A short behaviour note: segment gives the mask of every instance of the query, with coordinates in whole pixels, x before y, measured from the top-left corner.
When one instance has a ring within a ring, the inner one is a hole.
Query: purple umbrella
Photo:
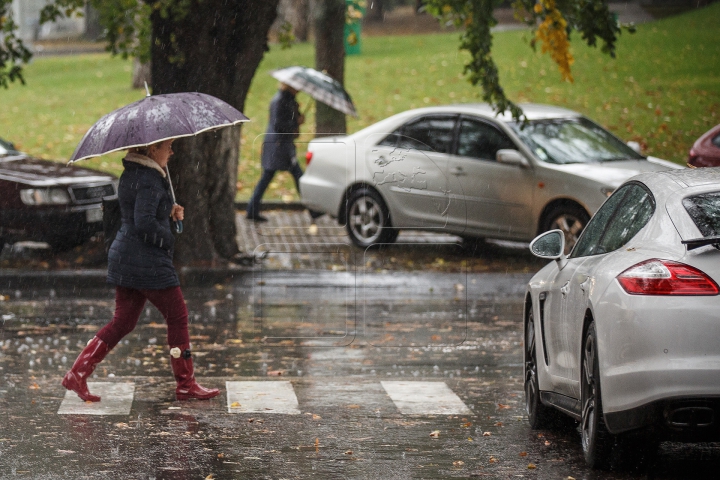
[[[196,135],[202,132],[213,130],[249,121],[247,117],[227,103],[210,95],[193,92],[149,96],[109,113],[96,122],[83,137],[70,159],[69,163],[135,147],[146,146],[160,141]]]
[[[151,96],[146,86],[147,96],[143,99],[118,109],[104,116],[93,125],[80,141],[68,163],[99,156],[112,152],[150,145],[161,141],[196,135],[200,133],[238,124],[249,120],[244,114],[225,102],[210,95],[194,92],[188,92]],[[182,233],[182,221],[175,221],[176,232]],[[172,199],[176,203],[173,186],[170,184]],[[165,167],[168,180],[170,180],[169,170]]]

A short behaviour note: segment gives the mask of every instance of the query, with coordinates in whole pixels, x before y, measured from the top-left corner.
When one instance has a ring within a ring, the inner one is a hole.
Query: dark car
[[[0,251],[4,244],[25,241],[47,242],[55,251],[66,250],[82,244],[102,230],[102,198],[113,199],[117,197],[116,178],[109,174],[31,157],[17,150],[12,143],[0,139]]]
[[[716,126],[701,136],[694,144],[689,153],[688,165],[692,167],[711,167],[720,166],[720,124]]]

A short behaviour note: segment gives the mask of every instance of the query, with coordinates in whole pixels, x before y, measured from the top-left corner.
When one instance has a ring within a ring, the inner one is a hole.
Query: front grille
[[[115,195],[115,190],[112,184],[77,187],[71,187],[71,191],[76,203],[99,203],[102,198]]]

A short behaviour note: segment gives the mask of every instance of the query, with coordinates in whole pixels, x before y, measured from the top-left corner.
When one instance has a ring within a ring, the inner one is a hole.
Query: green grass
[[[560,74],[547,56],[529,49],[529,31],[495,33],[493,51],[507,95],[517,101],[556,104],[580,111],[615,132],[620,138],[642,142],[648,154],[683,163],[694,140],[720,121],[720,50],[716,47],[720,32],[720,3],[702,9],[640,26],[634,35],[624,33],[619,40],[616,60],[582,44],[579,35],[572,38],[574,84],[560,82]],[[43,158],[67,159],[86,130],[104,113],[143,97],[144,91],[130,89],[131,63],[102,54],[67,57],[39,58],[26,68],[27,86],[15,85],[1,92],[3,109],[0,115],[0,136],[15,142],[21,149]],[[371,37],[363,40],[363,55],[346,58],[346,86],[358,108],[360,119],[348,119],[348,132],[353,132],[393,114],[411,108],[429,105],[480,101],[480,91],[467,82],[461,72],[468,55],[458,51],[457,33],[398,37]],[[259,137],[266,128],[268,104],[278,85],[267,73],[274,68],[296,64],[314,65],[312,45],[304,44],[285,51],[273,44],[256,74],[243,112],[253,120],[243,127],[241,159],[238,175],[239,198],[248,198],[259,175]],[[283,173],[274,181],[266,198],[296,199],[290,176]],[[85,162],[89,166],[119,174],[119,154]],[[297,140],[300,154],[311,135],[306,133]],[[304,131],[310,130],[315,123],[311,109]],[[310,99],[302,93],[298,97],[303,109]]]

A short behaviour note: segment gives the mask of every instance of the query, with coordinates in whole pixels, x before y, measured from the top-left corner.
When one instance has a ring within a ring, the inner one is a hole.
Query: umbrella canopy
[[[204,132],[249,121],[247,117],[227,103],[210,95],[194,92],[179,93],[150,96],[109,113],[96,122],[84,136],[70,158],[69,163],[121,150],[149,145],[160,141],[195,135]]]
[[[357,112],[350,96],[340,83],[326,74],[311,68],[299,66],[295,66],[276,70],[269,72],[273,77],[281,82],[286,84],[297,90],[305,92],[314,99],[323,103],[343,113],[357,117]]]

